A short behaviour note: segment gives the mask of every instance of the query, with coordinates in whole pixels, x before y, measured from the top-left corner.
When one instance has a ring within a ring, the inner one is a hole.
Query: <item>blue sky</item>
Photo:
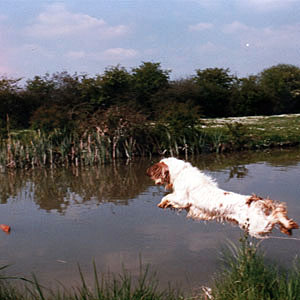
[[[172,70],[171,77],[177,79],[195,74],[195,70],[212,67],[229,68],[232,73],[241,77],[259,73],[264,69],[279,63],[286,63],[300,66],[300,0],[80,0],[51,1],[41,0],[0,0],[0,76],[31,78],[36,75],[65,71],[71,73],[102,74],[106,67],[120,65],[130,69],[138,66],[144,61],[160,62],[163,69]]]

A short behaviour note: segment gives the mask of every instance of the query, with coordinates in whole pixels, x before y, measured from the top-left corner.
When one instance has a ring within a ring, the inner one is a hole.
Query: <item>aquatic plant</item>
[[[292,269],[286,270],[280,268],[274,263],[267,263],[261,250],[258,243],[251,240],[246,236],[241,239],[239,247],[232,243],[229,244],[227,250],[223,252],[222,260],[223,266],[221,270],[217,275],[214,281],[214,286],[211,293],[212,299],[216,300],[229,299],[235,300],[244,299],[252,300],[261,299],[280,299],[293,300],[300,299],[300,262],[296,260]]]
[[[0,278],[0,299],[11,300],[31,300],[29,299],[42,300],[50,299],[57,300],[135,300],[139,300],[143,299],[148,300],[175,300],[184,299],[178,289],[174,289],[170,286],[165,289],[159,288],[155,273],[151,273],[149,266],[144,267],[140,266],[140,271],[137,279],[134,279],[125,268],[120,275],[106,274],[100,276],[96,268],[96,264],[93,263],[94,284],[90,287],[87,282],[79,265],[78,264],[79,275],[81,282],[81,286],[68,289],[63,286],[55,290],[52,290],[40,284],[36,276],[32,275],[32,280],[26,280],[25,291],[17,288],[5,279]]]

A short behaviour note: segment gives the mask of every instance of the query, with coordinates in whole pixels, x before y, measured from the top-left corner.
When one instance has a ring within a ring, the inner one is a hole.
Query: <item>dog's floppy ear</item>
[[[170,174],[168,165],[163,162],[159,162],[159,163],[161,170],[161,176],[163,184],[165,184],[169,185],[170,183]]]
[[[163,162],[159,162],[158,164],[160,165],[161,170],[161,174],[164,179],[166,176],[169,176],[169,169],[167,165]]]
[[[161,178],[163,184],[164,183],[170,183],[170,177],[168,165],[163,162],[158,162],[147,169],[147,175],[152,178],[159,179],[157,178]]]

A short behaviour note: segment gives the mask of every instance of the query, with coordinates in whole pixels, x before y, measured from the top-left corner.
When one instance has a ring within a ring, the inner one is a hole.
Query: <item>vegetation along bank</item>
[[[122,66],[108,67],[103,74],[92,77],[85,75],[71,75],[66,72],[36,76],[21,85],[22,79],[0,78],[0,168],[30,168],[44,166],[79,165],[92,165],[106,162],[118,158],[132,158],[136,156],[167,155],[181,155],[188,156],[205,152],[221,152],[270,147],[299,145],[300,139],[299,131],[300,95],[300,69],[294,65],[281,64],[266,69],[257,75],[241,78],[231,74],[228,69],[212,68],[196,70],[194,74],[186,78],[170,81],[170,70],[162,70],[160,63],[145,62],[129,71]],[[244,117],[249,115],[257,117]]]

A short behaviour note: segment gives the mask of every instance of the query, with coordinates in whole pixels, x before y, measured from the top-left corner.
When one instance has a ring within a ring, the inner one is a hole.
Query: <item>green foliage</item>
[[[154,95],[156,96],[152,98],[152,102],[154,109],[154,120],[162,120],[164,116],[168,117],[168,110],[175,112],[177,110],[179,114],[181,109],[184,111],[188,110],[192,111],[194,110],[196,112],[191,112],[194,116],[198,115],[198,119],[202,114],[202,108],[198,105],[199,91],[199,87],[195,84],[193,79],[189,78],[190,79],[182,79],[170,82],[169,86],[161,90]]]
[[[66,111],[65,108],[55,105],[53,105],[49,107],[43,106],[39,107],[33,114],[31,118],[31,122],[32,128],[37,130],[39,129],[45,132],[50,132],[57,128],[64,128],[67,126],[69,127],[68,121],[68,116]]]
[[[250,76],[247,78],[243,78],[238,81],[233,92],[232,96],[230,100],[229,109],[229,114],[232,116],[244,116],[267,115],[272,114],[272,104],[262,88],[259,82],[259,76]]]
[[[235,76],[229,74],[229,69],[211,68],[203,70],[197,70],[194,79],[195,83],[199,86],[199,104],[202,108],[205,115],[209,117],[226,116],[228,115],[228,107],[235,83],[237,79]]]
[[[199,123],[200,115],[198,107],[193,107],[190,102],[184,103],[179,102],[176,106],[168,104],[161,110],[160,117],[160,121],[166,123],[173,133],[179,135],[183,134],[186,130],[191,129],[195,129],[195,126]]]
[[[107,107],[118,104],[124,105],[125,103],[130,101],[131,95],[130,93],[131,89],[131,80],[132,80],[131,76],[125,68],[118,65],[119,66],[107,68],[104,73],[100,78],[101,80],[101,92],[103,99],[103,104]]]
[[[280,269],[274,264],[269,264],[265,262],[264,255],[260,250],[258,245],[252,241],[246,236],[241,239],[239,247],[233,244],[229,246],[228,250],[224,252],[222,259],[223,267],[215,280],[212,295],[215,300],[229,299],[233,300],[248,299],[246,300],[267,299],[274,300],[278,299],[294,300],[299,299],[300,291],[300,264],[296,263],[293,269],[289,270],[284,270]]]
[[[280,64],[267,69],[260,73],[259,78],[260,84],[265,93],[266,97],[268,97],[273,109],[272,110],[272,114],[286,113],[290,113],[300,109],[300,96],[297,91],[299,91],[300,87],[300,68],[292,65]]]
[[[20,88],[20,79],[11,79],[3,77],[0,80],[0,133],[2,137],[8,136],[9,130],[34,128],[49,132],[57,129],[70,131],[81,129],[89,126],[90,120],[103,115],[112,107],[128,107],[128,111],[137,111],[144,116],[144,120],[168,124],[168,130],[182,138],[196,126],[198,117],[214,117],[279,114],[284,113],[300,112],[300,70],[297,66],[281,64],[267,69],[255,76],[240,79],[230,73],[229,69],[216,68],[198,69],[195,75],[186,78],[170,81],[170,71],[162,69],[160,63],[144,62],[139,66],[132,68],[130,72],[120,65],[109,67],[102,74],[91,77],[85,74],[70,74],[65,72],[36,76],[32,79],[27,80],[24,86]]]
[[[241,124],[241,123],[236,122],[234,123],[227,123],[226,125],[228,129],[229,133],[228,134],[228,140],[231,145],[231,149],[232,148],[236,150],[240,150],[246,148],[247,148],[248,144],[251,143],[251,137],[248,130],[247,126]]]
[[[22,96],[22,89],[17,85],[21,79],[11,79],[3,77],[0,80],[0,125],[4,130],[9,126],[13,128],[20,128],[28,126],[28,104],[24,100]],[[6,122],[9,121],[9,124]]]
[[[170,71],[161,69],[160,63],[144,62],[137,68],[132,68],[132,81],[134,96],[136,100],[137,105],[145,112],[151,113],[155,109],[152,105],[152,97],[155,97],[155,94],[168,86],[169,75]]]

